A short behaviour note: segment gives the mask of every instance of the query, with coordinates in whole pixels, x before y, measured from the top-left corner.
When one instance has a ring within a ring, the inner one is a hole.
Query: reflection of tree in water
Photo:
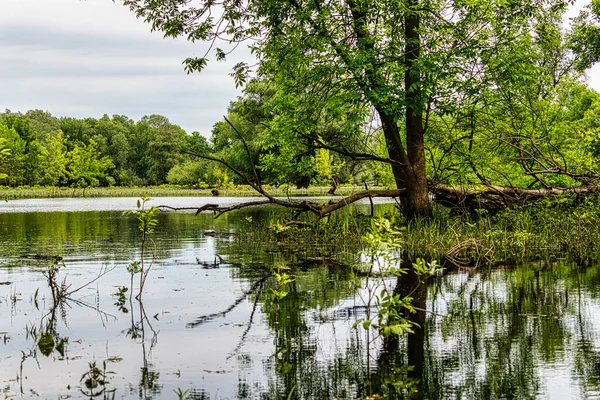
[[[268,280],[259,300],[269,326],[275,334],[275,350],[266,367],[269,383],[262,396],[266,398],[357,398],[376,393],[389,399],[412,398],[435,399],[452,398],[536,398],[544,387],[540,368],[552,369],[554,363],[574,364],[573,376],[569,385],[576,385],[583,395],[600,389],[600,354],[597,349],[600,337],[593,323],[593,307],[598,307],[599,267],[592,267],[582,270],[564,265],[545,267],[531,265],[516,268],[491,270],[473,274],[450,274],[434,279],[426,289],[412,293],[415,306],[428,309],[436,314],[419,312],[411,315],[411,320],[424,328],[405,338],[389,338],[378,343],[370,355],[365,354],[368,346],[360,331],[355,331],[341,343],[332,340],[326,343],[319,342],[319,331],[335,322],[335,326],[344,329],[343,320],[352,322],[365,312],[360,307],[343,311],[337,307],[342,299],[351,297],[349,278],[341,269],[318,268],[295,274],[296,278],[285,298],[275,303],[268,294],[272,281]],[[398,280],[396,291],[401,293],[414,285],[409,276]],[[238,389],[238,398],[247,398],[253,389],[242,379]],[[339,347],[330,357],[323,357],[322,346]],[[408,395],[413,388],[419,392]]]
[[[146,313],[142,300],[134,300],[130,295],[129,300],[131,323],[131,327],[125,332],[132,340],[139,341],[142,353],[142,365],[140,369],[140,381],[137,387],[130,387],[130,393],[137,393],[139,398],[149,400],[161,394],[162,387],[159,383],[160,374],[148,360],[155,345],[158,339],[158,334],[154,329]],[[137,304],[137,313],[134,307]],[[127,312],[127,310],[122,311]]]
[[[259,300],[268,325],[274,332],[275,351],[265,365],[269,381],[262,398],[282,398],[299,399],[322,398],[357,398],[375,393],[385,395],[389,398],[404,398],[403,394],[410,391],[411,373],[406,367],[407,360],[400,352],[398,341],[376,342],[374,354],[367,354],[368,343],[363,330],[352,330],[353,321],[365,315],[365,306],[358,302],[356,306],[340,308],[340,302],[353,296],[354,290],[349,269],[329,266],[294,272],[295,280],[289,286],[289,294],[276,302],[270,290],[275,286],[274,278],[267,280]],[[237,398],[248,398],[252,389],[245,380],[240,379]],[[320,331],[331,330],[332,334],[323,343]],[[239,363],[244,364],[244,353],[238,355]],[[336,339],[337,330],[345,330],[339,334],[345,339]]]
[[[589,315],[582,315],[582,294],[586,299],[591,293],[583,293],[583,285],[597,288],[597,276],[585,283],[580,280],[588,272],[578,273],[577,269],[562,265],[544,267],[531,265],[507,270],[485,271],[469,279],[464,275],[449,275],[439,279],[429,295],[435,307],[446,304],[451,318],[428,317],[426,324],[427,330],[426,354],[423,377],[425,397],[431,399],[454,397],[494,399],[502,397],[519,398],[535,398],[542,387],[539,366],[564,362],[573,354],[577,371],[585,377],[590,375],[597,376],[597,354],[583,349],[580,343],[598,342],[590,325]],[[582,391],[600,388],[594,379],[587,379]]]

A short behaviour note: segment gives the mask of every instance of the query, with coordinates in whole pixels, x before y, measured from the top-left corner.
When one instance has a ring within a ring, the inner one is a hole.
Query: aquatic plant
[[[276,281],[276,288],[271,288],[271,291],[275,298],[275,299],[280,300],[284,298],[288,295],[289,291],[288,285],[295,280],[290,275],[283,271],[283,266],[279,266],[276,268],[272,269],[272,274]]]
[[[115,374],[111,371],[107,371],[106,366],[106,361],[103,361],[101,370],[96,364],[96,360],[92,362],[88,363],[88,370],[81,376],[80,381],[84,383],[86,390],[80,389],[83,394],[90,397],[90,398],[97,397],[106,393],[111,393],[114,399],[115,389],[107,390],[106,386],[109,382],[108,377],[109,374]],[[106,395],[104,398],[108,398]]]
[[[180,389],[182,388],[176,388],[178,389],[174,389],[173,391],[176,395],[178,399],[179,400],[185,400],[189,398],[188,395],[190,391],[189,389],[185,390]]]
[[[126,267],[131,276],[131,293],[133,293],[133,279],[136,274],[140,273],[139,284],[139,290],[136,299],[141,300],[144,287],[148,274],[153,265],[156,255],[156,246],[149,236],[153,233],[158,221],[156,215],[160,208],[154,207],[146,208],[146,203],[151,199],[147,196],[143,196],[137,203],[137,210],[129,211],[125,211],[125,215],[131,214],[135,215],[139,223],[138,228],[141,233],[140,256],[140,260],[132,262]],[[152,259],[148,265],[146,262],[146,254],[148,250],[148,241],[153,245]]]
[[[355,328],[362,326],[367,332],[371,328],[375,329],[381,336],[386,337],[393,335],[399,336],[413,332],[414,323],[405,314],[417,312],[412,303],[412,294],[416,289],[416,287],[407,293],[400,293],[391,285],[390,278],[397,278],[410,273],[416,276],[416,285],[421,285],[427,277],[434,275],[439,267],[436,261],[427,262],[420,258],[408,266],[401,258],[404,233],[393,226],[390,220],[383,218],[373,219],[373,227],[364,237],[367,247],[364,253],[368,260],[368,268],[364,282],[367,295],[363,300],[366,306],[367,313],[366,318],[359,319],[354,323]],[[363,281],[354,277],[356,287],[362,287]],[[374,306],[377,315],[372,315],[371,310]]]

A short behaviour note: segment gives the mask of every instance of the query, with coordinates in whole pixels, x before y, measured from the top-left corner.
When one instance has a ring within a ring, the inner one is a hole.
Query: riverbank
[[[160,185],[162,186],[138,187],[99,187],[80,189],[82,188],[54,187],[21,187],[15,188],[0,186],[0,199],[10,200],[21,199],[48,198],[84,198],[107,197],[139,197],[146,195],[153,197],[181,197],[185,196],[198,197],[213,197],[213,190],[217,190],[219,195],[225,197],[244,197],[257,196],[256,192],[249,186],[241,185],[230,188],[208,189],[199,189],[173,185]],[[273,187],[266,188],[272,195],[282,197],[329,196],[328,192],[332,187],[311,187],[307,189],[300,189],[282,186],[277,188]],[[363,186],[340,186],[334,194],[344,196],[364,190]]]

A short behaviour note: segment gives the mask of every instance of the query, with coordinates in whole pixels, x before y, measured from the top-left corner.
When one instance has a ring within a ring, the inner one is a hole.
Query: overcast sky
[[[229,75],[232,65],[243,59],[251,60],[248,51],[239,51],[226,63],[211,62],[202,73],[186,75],[182,63],[186,57],[203,55],[203,44],[188,44],[182,40],[163,39],[161,33],[151,33],[150,28],[119,3],[105,0],[0,0],[0,110],[7,109],[24,112],[30,109],[43,109],[57,116],[88,117],[98,118],[103,115],[124,114],[136,120],[144,115],[162,114],[189,132],[197,131],[209,137],[212,126],[226,112],[227,104],[240,94]],[[590,85],[600,91],[600,68],[588,73]]]
[[[182,62],[186,57],[203,55],[203,44],[192,45],[182,40],[163,39],[161,33],[151,33],[148,25],[139,20],[123,5],[109,0],[0,0],[0,110],[25,111],[29,109],[44,109],[57,116],[90,117],[98,118],[105,114],[124,114],[136,120],[144,115],[162,114],[189,132],[196,131],[208,136],[213,125],[226,111],[227,105],[239,94],[229,73],[233,64],[249,54],[245,51],[234,55],[238,58],[224,63],[213,62],[200,74],[186,75]]]

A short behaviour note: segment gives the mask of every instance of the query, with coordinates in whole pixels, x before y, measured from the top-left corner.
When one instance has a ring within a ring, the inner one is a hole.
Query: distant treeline
[[[88,118],[81,119],[66,117],[58,118],[43,110],[32,110],[25,113],[13,113],[8,110],[0,115],[0,185],[15,187],[24,186],[65,186],[69,187],[138,186],[173,184],[195,187],[228,187],[245,182],[221,164],[201,159],[189,153],[211,154],[228,160],[238,169],[250,175],[248,156],[242,141],[224,121],[215,123],[210,141],[197,132],[188,133],[161,115],[144,116],[137,122],[123,115],[104,116],[100,119]],[[259,136],[249,129],[239,115],[230,113],[231,118],[244,127],[254,160],[265,183],[277,185],[289,183],[305,188],[310,184],[330,185],[333,179],[340,183],[370,181],[387,184],[392,182],[391,172],[382,167],[362,168],[324,149],[315,150],[311,156],[299,162],[292,156],[286,158],[293,167],[292,172],[285,173],[260,165],[263,148],[256,143]],[[272,156],[274,150],[270,148],[268,156]]]
[[[7,111],[0,115],[0,146],[9,150],[0,156],[0,172],[4,178],[0,180],[0,184],[12,186],[68,186],[77,187],[122,185],[127,186],[159,185],[167,182],[169,172],[174,166],[186,161],[186,157],[180,150],[182,146],[199,149],[208,148],[207,140],[196,131],[189,135],[181,128],[160,115],[145,116],[136,122],[124,115],[104,116],[99,119],[56,118],[47,112],[39,110],[28,111],[24,114]]]

